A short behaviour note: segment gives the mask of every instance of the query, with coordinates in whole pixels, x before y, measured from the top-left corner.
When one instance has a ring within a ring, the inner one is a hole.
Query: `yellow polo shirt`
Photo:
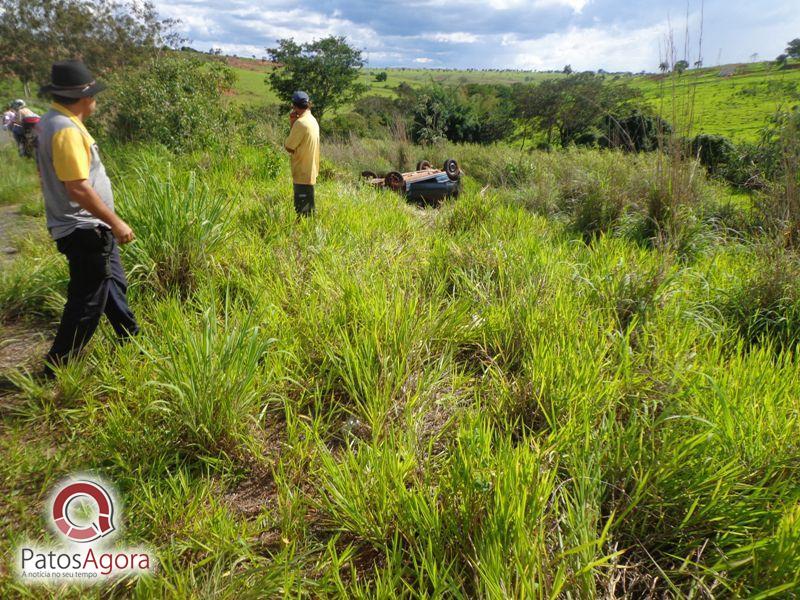
[[[88,179],[90,171],[91,157],[91,148],[95,141],[88,132],[81,120],[65,107],[57,103],[53,103],[52,108],[70,118],[76,125],[78,129],[72,128],[67,128],[57,131],[52,137],[52,157],[56,176],[62,181],[72,181]]]
[[[285,143],[285,147],[294,151],[291,155],[291,166],[292,176],[294,184],[315,185],[319,170],[319,125],[310,110],[306,110],[303,115],[294,122],[289,135]]]

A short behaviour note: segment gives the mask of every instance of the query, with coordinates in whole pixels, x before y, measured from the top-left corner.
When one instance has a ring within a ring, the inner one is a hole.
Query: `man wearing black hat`
[[[285,148],[291,155],[291,168],[294,186],[294,203],[297,214],[301,216],[306,216],[312,214],[315,208],[314,199],[314,187],[319,169],[319,127],[317,121],[311,113],[311,104],[308,94],[303,91],[295,91],[292,97],[293,108],[290,114],[291,131],[285,143]]]
[[[106,315],[119,338],[124,340],[138,332],[139,327],[127,303],[127,281],[121,264],[118,245],[132,242],[135,236],[130,227],[115,214],[111,184],[100,158],[97,145],[83,123],[94,112],[96,105],[94,96],[105,88],[80,61],[63,61],[52,65],[51,83],[41,88],[41,93],[52,95],[53,107],[43,118],[39,128],[37,158],[46,211],[47,227],[60,252],[68,258],[70,276],[66,305],[53,345],[48,353],[45,374],[52,375],[52,366],[62,365],[91,339],[102,315]]]

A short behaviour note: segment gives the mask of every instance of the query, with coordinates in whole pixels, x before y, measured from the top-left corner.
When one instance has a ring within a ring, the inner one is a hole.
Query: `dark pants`
[[[20,146],[23,142],[24,136],[24,130],[22,126],[17,124],[11,126],[11,131],[16,143]]]
[[[86,345],[93,335],[103,314],[107,316],[118,337],[123,340],[139,332],[139,327],[127,303],[126,293],[128,284],[121,264],[118,245],[109,229],[100,227],[91,229],[77,229],[66,237],[56,240],[58,250],[68,258],[70,277],[66,303],[60,324],[52,347],[47,355],[47,361],[56,364],[63,364]]]
[[[314,198],[314,185],[295,184],[293,185],[294,193],[294,206],[298,215],[307,216],[313,213],[315,209]]]

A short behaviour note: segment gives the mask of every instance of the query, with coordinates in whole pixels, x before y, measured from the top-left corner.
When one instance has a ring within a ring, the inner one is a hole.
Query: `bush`
[[[415,142],[425,144],[441,141],[490,143],[501,139],[513,131],[513,122],[510,116],[510,105],[501,99],[489,96],[482,90],[477,90],[472,96],[460,88],[434,85],[419,91],[413,113],[412,138]]]
[[[691,141],[691,152],[700,162],[708,170],[709,174],[714,175],[720,174],[730,164],[736,162],[737,151],[732,141],[722,135],[700,134]]]
[[[208,255],[226,241],[230,234],[230,212],[234,199],[228,195],[232,191],[213,193],[203,184],[198,181],[194,172],[172,173],[170,166],[163,174],[156,169],[145,167],[139,169],[137,177],[132,184],[125,183],[119,193],[119,205],[123,216],[137,234],[137,242],[129,247],[138,265],[154,275],[156,284],[164,290],[175,289],[184,293],[192,288],[196,276],[206,263]]]
[[[381,127],[386,128],[390,127],[399,121],[405,121],[410,108],[404,105],[407,103],[399,99],[392,99],[381,96],[370,95],[359,98],[354,105],[354,112],[366,119],[371,129],[376,130]]]
[[[658,150],[665,136],[669,136],[672,131],[671,124],[657,116],[648,115],[639,111],[635,111],[628,116],[619,118],[609,115],[603,119],[601,127],[603,132],[598,142],[601,147],[612,148],[620,148],[624,150],[637,152]]]
[[[112,91],[104,100],[104,114],[101,118],[101,124],[108,135],[119,141],[143,141],[156,142],[174,150],[186,150],[213,144],[218,139],[224,139],[229,124],[222,100],[222,94],[233,85],[235,78],[233,70],[222,63],[197,59],[162,58],[139,70],[124,72],[112,80]]]
[[[333,137],[345,139],[353,135],[360,137],[366,137],[370,132],[369,124],[366,118],[355,112],[351,112],[343,114],[338,114],[327,120],[323,129],[323,133]]]

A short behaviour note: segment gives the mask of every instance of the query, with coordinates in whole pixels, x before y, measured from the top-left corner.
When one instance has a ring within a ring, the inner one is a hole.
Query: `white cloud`
[[[475,43],[480,40],[480,36],[466,32],[453,32],[449,33],[442,33],[424,34],[419,38],[431,41],[445,43]]]
[[[239,0],[229,1],[224,12],[213,6],[190,3],[158,4],[159,13],[165,17],[181,19],[179,30],[201,49],[210,46],[225,48],[247,47],[264,49],[273,46],[276,40],[282,38],[292,38],[302,43],[332,35],[346,36],[350,43],[360,47],[370,46],[380,47],[380,38],[371,27],[358,24],[338,16],[336,11],[331,15],[298,8],[287,10],[269,10],[252,3]],[[235,33],[229,30],[235,28]],[[235,34],[232,40],[231,33]]]
[[[569,63],[576,69],[655,70],[665,52],[666,20],[672,11],[679,53],[683,54],[684,11],[668,0],[649,0],[645,3],[583,0],[419,0],[391,1],[372,5],[361,0],[331,0],[303,5],[296,0],[227,0],[223,5],[207,0],[154,0],[162,16],[182,19],[181,31],[196,49],[221,48],[226,52],[262,56],[266,47],[273,47],[276,39],[290,37],[302,43],[331,35],[344,35],[353,46],[369,51],[372,66],[425,65],[414,57],[428,58],[433,65],[456,67],[559,69]],[[713,64],[719,56],[724,61],[746,60],[756,50],[765,58],[777,55],[800,28],[800,15],[795,0],[774,0],[767,6],[747,2],[733,12],[727,0],[705,0],[703,43],[706,64]],[[691,54],[698,54],[699,0],[691,0]]]
[[[415,58],[413,62],[421,64],[428,64],[433,62],[433,59],[426,57],[422,57],[418,58]]]
[[[575,12],[579,13],[592,0],[482,0],[470,0],[462,1],[457,3],[452,0],[420,0],[412,4],[430,7],[439,7],[444,8],[467,4],[485,6],[493,10],[508,11],[529,7],[540,8],[563,7],[572,9]]]
[[[510,51],[513,68],[540,70],[561,68],[568,63],[577,70],[592,70],[600,68],[613,71],[620,70],[655,70],[654,57],[658,56],[659,46],[667,32],[667,23],[649,27],[631,30],[614,27],[603,29],[594,27],[586,28],[571,27],[567,31],[552,33],[536,39],[520,39],[517,35],[501,35],[501,46]]]
[[[591,0],[534,0],[534,6],[538,8],[563,7],[571,8],[576,13],[580,13],[583,9]]]

